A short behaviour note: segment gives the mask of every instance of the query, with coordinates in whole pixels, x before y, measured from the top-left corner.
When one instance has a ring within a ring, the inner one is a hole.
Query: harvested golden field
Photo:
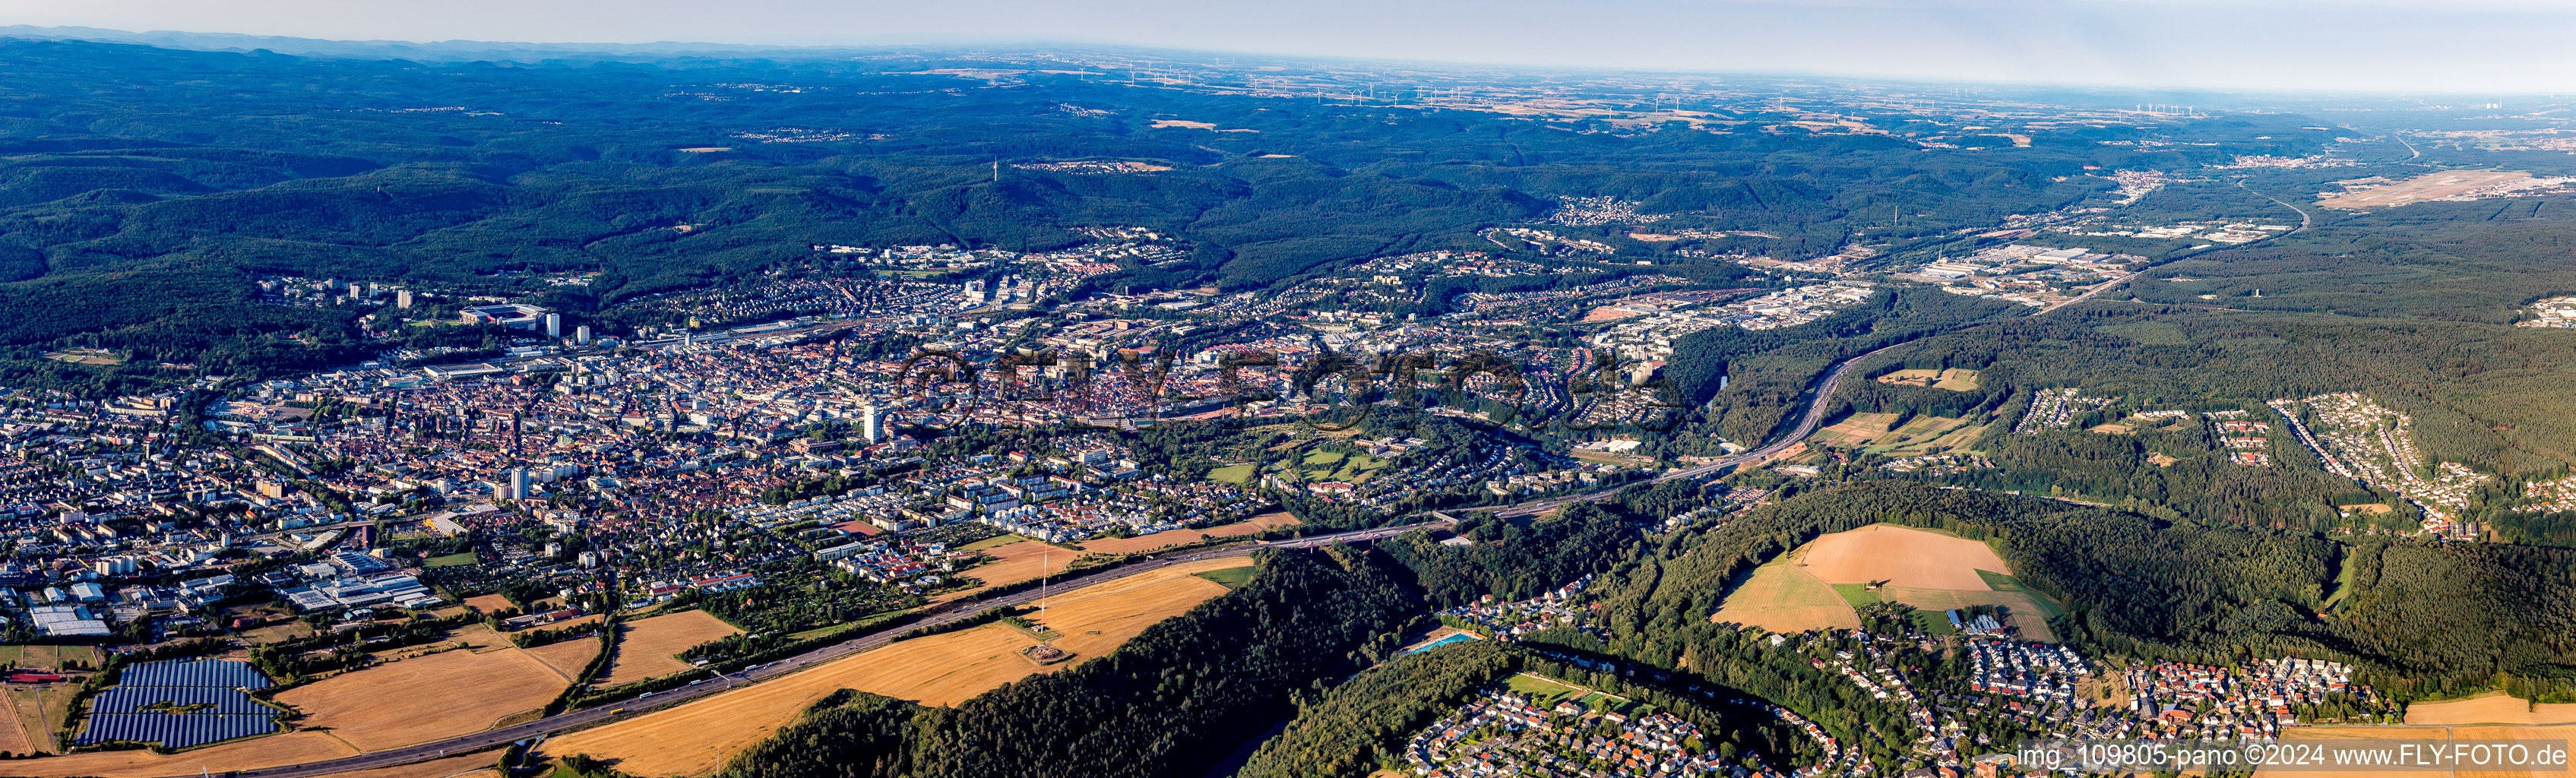
[[[1846,532],[1824,535],[1801,549],[1807,570],[1826,583],[1870,583],[1884,580],[1896,586],[1932,589],[1986,590],[1990,588],[1976,570],[2011,574],[2011,570],[1984,542],[1894,525],[1879,524]]]
[[[1892,431],[1900,416],[1894,413],[1854,413],[1840,421],[1817,430],[1815,437],[1841,446],[1861,446],[1874,444]]]
[[[514,608],[506,597],[499,594],[487,594],[466,599],[464,605],[482,613],[491,613]]]
[[[312,636],[315,632],[311,625],[299,620],[279,622],[248,630],[242,633],[242,637],[255,644],[272,644],[290,641]]]
[[[1959,368],[1937,370],[1931,369],[1911,369],[1899,370],[1877,378],[1877,382],[1894,385],[1905,385],[1963,392],[1979,389],[1979,370]]]
[[[2409,724],[2397,726],[2301,727],[2283,728],[2282,739],[2286,741],[2325,741],[2370,739],[2459,740],[2560,740],[2576,742],[2576,725],[2510,726],[2421,726]],[[2454,776],[2458,778],[2496,778],[2538,776],[2566,777],[2576,774],[2568,770],[2538,771],[2461,770],[2453,771],[2335,771],[2331,772],[2262,770],[2256,772],[2257,778],[2295,778],[2299,776],[2333,776],[2337,778],[2356,778],[2382,776],[2389,778],[2420,778],[2424,776]]]
[[[6,714],[6,719],[0,719],[0,750],[15,754],[25,754],[37,751],[34,738],[27,730],[27,721],[30,717],[19,713],[17,709],[20,705],[34,706],[38,698],[32,693],[22,694],[13,691],[0,695],[0,714]]]
[[[279,693],[276,700],[306,712],[304,727],[332,727],[332,735],[368,752],[488,729],[501,718],[542,707],[567,685],[567,680],[530,653],[513,649],[487,652],[451,651],[350,672]]]
[[[1215,537],[1225,537],[1239,535],[1246,535],[1278,528],[1294,526],[1302,523],[1298,518],[1284,511],[1274,510],[1256,515],[1244,521],[1215,527],[1205,530],[1206,534]]]
[[[999,624],[897,643],[779,678],[548,741],[541,750],[552,757],[579,753],[613,761],[620,771],[640,775],[695,775],[712,771],[736,753],[793,720],[807,705],[839,688],[852,688],[932,704],[951,704],[1028,675],[1074,666],[1079,660],[1041,667],[1017,654],[1036,640],[1012,628]],[[1053,597],[1046,620],[1063,635],[1055,644],[1086,659],[1104,655],[1149,626],[1223,593],[1223,586],[1195,577],[1196,573],[1248,565],[1246,559],[1230,558],[1177,565]]]
[[[2489,693],[2465,699],[2414,703],[2407,705],[2405,722],[2410,725],[2506,724],[2517,725],[2576,723],[2576,704],[2532,704],[2527,700],[2499,693]]]
[[[9,686],[4,695],[14,717],[10,724],[28,741],[19,753],[41,752],[55,753],[60,751],[52,734],[71,706],[77,693],[77,687],[68,683],[46,685]]]
[[[962,574],[981,580],[988,586],[1005,585],[1035,579],[1042,576],[1062,572],[1080,552],[1050,546],[1042,542],[1031,540],[992,548],[984,551],[992,560],[966,570]]]
[[[1775,561],[1758,567],[1747,581],[1727,596],[1720,610],[1711,616],[1711,621],[1749,625],[1777,633],[1793,633],[1822,629],[1852,629],[1861,626],[1855,611],[1832,587],[1792,562]]]
[[[600,649],[600,640],[595,636],[584,636],[527,649],[511,649],[525,652],[556,673],[566,685],[576,678],[584,667],[596,656]]]
[[[1207,536],[1197,530],[1179,529],[1145,535],[1122,538],[1104,538],[1082,543],[1079,547],[1086,552],[1121,554],[1149,551],[1165,547],[1198,542]]]
[[[1977,605],[2000,605],[2009,609],[2008,621],[2031,640],[2056,641],[2045,620],[2055,608],[2010,579],[2010,569],[1985,543],[1944,534],[1894,525],[1881,524],[1823,536],[1788,553],[1786,561],[1828,587],[1848,590],[1835,596],[1841,603],[1896,602],[1926,610],[1943,611]],[[1735,616],[1783,619],[1784,624],[1815,623],[1827,609],[1809,589],[1776,580],[1765,584],[1773,588],[1754,590],[1763,570],[1757,570],[1755,578],[1729,597],[1717,620],[1756,624],[1763,622],[1728,617],[1741,598],[1748,608]],[[1796,616],[1794,608],[1812,608],[1815,615]],[[1863,587],[1882,581],[1884,585],[1871,592]]]
[[[740,633],[737,629],[703,610],[691,610],[661,615],[625,623],[617,654],[611,661],[609,672],[598,685],[613,686],[688,670],[692,666],[675,657],[679,652],[703,643]]]
[[[230,743],[168,755],[158,755],[142,750],[92,752],[6,762],[8,774],[44,778],[91,776],[99,778],[143,778],[184,774],[197,771],[224,772],[324,760],[355,755],[360,752],[327,733],[303,731]]]
[[[1117,553],[1130,553],[1150,551],[1170,546],[1197,542],[1208,539],[1246,536],[1276,528],[1297,525],[1300,521],[1284,511],[1271,511],[1242,521],[1201,530],[1175,530],[1127,538],[1108,538],[1086,542],[1079,546],[1084,552]]]

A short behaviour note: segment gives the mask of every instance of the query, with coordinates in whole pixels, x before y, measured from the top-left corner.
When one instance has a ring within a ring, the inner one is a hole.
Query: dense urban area
[[[2497,109],[2422,98],[2252,98],[2186,108],[2064,91],[1571,72],[1553,74],[1086,50],[853,50],[835,59],[716,60],[572,50],[492,69],[432,44],[407,59],[318,40],[260,54],[44,36],[0,38],[0,301],[19,316],[0,331],[1,774],[325,776],[409,765],[436,775],[559,776],[1759,776],[2035,774],[2015,746],[2037,739],[2199,740],[2402,737],[2434,725],[2489,739],[2563,739],[2576,718],[2576,375],[2576,275],[2552,249],[2571,197],[2563,104]]]

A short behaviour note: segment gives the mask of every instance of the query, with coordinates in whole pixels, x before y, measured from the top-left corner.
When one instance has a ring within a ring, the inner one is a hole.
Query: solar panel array
[[[231,660],[206,659],[141,663],[122,670],[119,685],[104,689],[93,700],[89,723],[76,742],[82,745],[113,741],[157,742],[168,748],[183,748],[277,732],[276,710],[251,698],[244,689],[268,688],[272,683],[247,663]]]
[[[195,660],[175,660],[141,663],[127,668],[120,674],[119,685],[137,687],[198,687],[260,689],[271,687],[272,683],[247,662],[221,659],[199,659]]]
[[[130,687],[118,686],[103,690],[93,699],[92,713],[120,714],[133,713],[158,713],[161,706],[189,709],[199,713],[275,715],[277,711],[257,702],[238,690],[196,687]]]
[[[273,718],[266,716],[188,713],[94,714],[78,742],[83,745],[113,741],[156,742],[167,748],[180,749],[275,732],[280,727]]]

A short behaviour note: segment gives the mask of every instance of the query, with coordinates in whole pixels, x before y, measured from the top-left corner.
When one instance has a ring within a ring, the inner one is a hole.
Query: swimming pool
[[[1430,650],[1441,646],[1464,641],[1480,640],[1481,638],[1471,634],[1462,632],[1453,634],[1432,643],[1412,649],[1404,653],[1413,653]]]

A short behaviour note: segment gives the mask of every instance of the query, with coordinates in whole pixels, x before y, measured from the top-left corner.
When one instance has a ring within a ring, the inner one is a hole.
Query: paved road
[[[737,673],[634,700],[575,710],[530,722],[412,746],[323,761],[239,771],[227,774],[251,778],[308,778],[353,770],[394,766],[499,748],[514,742],[552,736],[659,709],[777,677],[890,644],[896,636],[917,628],[954,623],[992,608],[1028,604],[1039,599],[1042,591],[1033,589],[975,602],[958,602],[935,606],[925,618]],[[1449,523],[1445,518],[1428,521],[1291,540],[1202,550],[1142,561],[1067,579],[1047,587],[1045,591],[1060,592],[1103,583],[1179,564],[1217,558],[1244,556],[1266,547],[1314,548],[1326,545],[1376,540]]]
[[[892,643],[895,636],[916,628],[953,623],[993,607],[1022,605],[1036,600],[1041,592],[1032,589],[980,602],[933,606],[933,614],[919,621],[874,633],[722,678],[633,701],[571,711],[524,724],[408,747],[326,761],[234,772],[245,778],[307,778],[352,770],[392,766],[501,747],[509,743],[550,736],[593,726],[614,718],[631,716],[783,675]],[[1804,441],[1819,426],[1832,398],[1854,367],[1869,358],[1941,333],[1932,333],[1894,343],[1837,362],[1801,396],[1806,406],[1798,424],[1788,433],[1756,449],[1691,468],[1666,472],[1653,479],[1657,482],[1703,478],[1746,463],[1764,460]],[[1205,550],[1130,564],[1064,581],[1063,590],[1088,586],[1191,561],[1245,555],[1266,546],[1304,548],[1381,539],[1449,522],[1444,519],[1279,542]],[[1628,485],[1492,508],[1458,510],[1494,511],[1503,516],[1527,516],[1547,513],[1575,503],[1607,500]],[[2143,273],[2143,269],[2093,289],[2073,299],[2035,311],[2031,316],[2041,316],[2121,285]],[[2276,239],[2308,228],[2311,215],[2295,205],[2264,195],[2302,215],[2301,225]],[[1966,325],[1952,334],[1993,322]]]
[[[2283,206],[2287,207],[2300,214],[2301,220],[2299,226],[2276,237],[2282,237],[2302,231],[2309,228],[2312,222],[2311,214],[2298,206],[2270,195],[2259,192],[2255,193]],[[2251,188],[2245,185],[2244,181],[2240,179],[2235,184],[2240,187],[2252,192]]]
[[[1800,397],[1806,406],[1798,425],[1787,434],[1757,449],[1691,468],[1666,472],[1654,479],[1659,482],[1683,479],[1700,479],[1746,463],[1762,461],[1805,440],[1816,429],[1831,406],[1828,402],[1852,368],[1870,357],[1941,334],[1953,334],[1997,323],[1991,321],[1969,324],[1944,333],[1930,333],[1894,343],[1843,360],[1831,366],[1823,378]],[[1487,511],[1512,517],[1544,514],[1578,502],[1595,502],[1610,498],[1629,485],[1496,507],[1461,509],[1454,512]],[[2207,252],[2194,252],[2155,263],[2095,287],[2075,297],[2035,310],[2029,316],[2034,318],[2091,299],[2104,292],[2120,287],[2158,266]],[[2269,195],[2261,195],[2302,215],[2297,228],[2258,241],[2268,242],[2306,230],[2312,225],[2311,214],[2298,206]]]
[[[1867,358],[1915,342],[1918,338],[1884,346],[1843,360],[1835,364],[1802,395],[1806,408],[1797,425],[1788,433],[1758,448],[1687,469],[1670,471],[1655,477],[1656,482],[1702,478],[1750,462],[1758,462],[1795,446],[1814,432],[1830,405],[1824,401],[1835,393],[1853,368]],[[1575,503],[1606,500],[1628,486],[1622,486],[1522,503],[1500,508],[1499,515],[1512,517],[1544,514]]]

